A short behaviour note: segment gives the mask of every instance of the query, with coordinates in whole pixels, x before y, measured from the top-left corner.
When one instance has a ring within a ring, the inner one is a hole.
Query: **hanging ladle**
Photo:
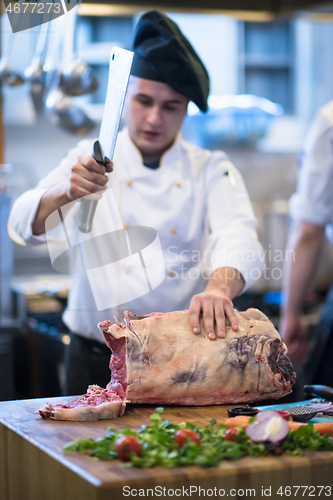
[[[50,22],[48,22],[46,27],[42,24],[40,30],[35,54],[31,63],[26,69],[25,74],[26,79],[30,82],[30,92],[37,117],[41,117],[44,113],[45,101],[46,77],[47,73],[44,67],[44,63],[46,55],[48,38],[49,36]]]
[[[51,110],[51,118],[52,122],[71,133],[78,135],[83,135],[89,133],[95,127],[95,123],[89,118],[81,108],[73,104],[71,97],[64,94],[60,88],[59,88],[52,92],[51,91],[45,105]]]
[[[76,53],[76,45],[75,34],[77,26],[77,14],[76,9],[72,9],[71,13],[67,13],[68,19],[68,28],[65,33],[66,51],[64,59],[64,64],[60,79],[60,87],[66,95],[75,96],[79,96],[95,92],[98,87],[98,81],[92,68],[88,65],[77,58]]]
[[[52,47],[52,68],[48,57],[46,62],[49,66],[48,72],[49,80],[53,80],[49,94],[46,101],[46,109],[51,121],[60,127],[74,134],[81,135],[89,133],[95,127],[95,123],[89,118],[81,108],[73,104],[72,98],[66,95],[59,86],[60,82],[60,74],[57,68],[60,64],[59,59],[61,44],[63,41],[63,59],[66,59],[67,40],[66,33],[68,25],[68,18],[74,9],[70,13],[66,14],[64,21],[65,22],[57,32],[57,36]]]

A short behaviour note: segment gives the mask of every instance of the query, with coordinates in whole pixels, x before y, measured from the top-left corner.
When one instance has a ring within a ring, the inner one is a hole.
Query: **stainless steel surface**
[[[101,148],[101,158],[106,158],[112,160],[117,137],[123,108],[129,79],[133,56],[133,52],[114,47],[110,55],[109,74],[107,93],[99,136],[99,144]],[[79,217],[79,230],[84,233],[92,231],[93,220],[97,204],[97,202],[82,198]]]
[[[81,61],[77,58],[75,53],[76,37],[75,39],[77,24],[77,9],[73,8],[66,16],[66,24],[63,57],[63,68],[60,77],[60,89],[66,94],[72,96],[80,96],[89,93],[93,93],[98,87],[98,81],[92,68],[88,66],[85,62]]]
[[[81,200],[81,204],[79,216],[79,220],[78,224],[79,228],[82,233],[89,233],[92,229],[92,225],[97,206],[98,201],[92,201],[84,198]]]
[[[60,87],[67,95],[74,96],[80,96],[86,94],[95,92],[98,87],[98,82],[94,72],[92,68],[85,63],[79,60],[80,59],[76,59],[63,69],[61,74],[60,81]]]
[[[43,70],[46,74],[45,81],[45,95],[47,95],[54,84],[55,80],[59,73],[60,69],[60,54],[61,46],[64,34],[65,26],[65,16],[61,16],[61,17],[57,19],[57,25],[56,29],[50,31],[48,45],[46,51],[45,64],[44,62]]]
[[[106,157],[112,161],[116,141],[127,89],[133,57],[133,52],[116,47],[114,47],[110,56],[109,75],[106,99],[99,136],[99,142],[101,146],[103,157]]]
[[[35,54],[30,65],[25,69],[25,77],[30,83],[30,92],[37,117],[41,117],[44,113],[45,97],[46,71],[44,67],[49,36],[50,23],[47,23],[45,28],[42,24],[39,35]]]
[[[48,88],[51,86],[46,102],[46,113],[53,123],[73,134],[80,135],[87,134],[95,127],[95,123],[87,116],[83,109],[73,103],[72,98],[68,96],[59,88],[60,82],[60,49],[63,48],[63,55],[66,54],[66,44],[70,42],[66,33],[66,28],[68,25],[67,15],[63,16],[65,20],[59,28],[54,37],[50,42],[50,50],[47,56],[44,69],[47,73],[46,84]],[[67,64],[65,59],[61,64]]]
[[[50,91],[49,97],[46,102],[46,105],[50,112],[50,119],[57,125],[71,133],[78,135],[84,135],[89,133],[95,127],[95,123],[91,120],[81,108],[73,104],[71,97],[65,95],[56,85],[54,89]]]

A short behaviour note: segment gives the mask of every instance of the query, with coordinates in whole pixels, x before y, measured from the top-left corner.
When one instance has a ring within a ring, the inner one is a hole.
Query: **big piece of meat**
[[[110,365],[112,376],[107,388],[132,403],[191,405],[208,405],[257,401],[267,399],[277,399],[291,392],[296,376],[292,364],[286,355],[287,349],[271,322],[263,313],[256,309],[249,309],[244,312],[235,311],[240,328],[236,333],[228,325],[225,339],[217,338],[214,342],[208,339],[202,322],[200,334],[196,335],[191,332],[188,310],[168,313],[153,313],[146,316],[137,316],[125,311],[124,323],[105,321],[98,325],[112,353]]]

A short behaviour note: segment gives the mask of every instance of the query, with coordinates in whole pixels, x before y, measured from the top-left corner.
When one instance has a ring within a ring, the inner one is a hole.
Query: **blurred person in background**
[[[316,272],[325,238],[325,232],[333,244],[332,232],[333,212],[333,100],[319,110],[309,128],[299,159],[299,167],[297,187],[296,193],[290,198],[290,215],[292,220],[286,250],[286,259],[284,267],[284,276],[283,291],[284,301],[280,326],[280,333],[288,348],[288,354],[293,361],[303,365],[310,351],[309,331],[304,317],[304,305],[306,292]],[[333,387],[333,286],[327,294],[325,302],[321,309],[320,318],[316,330],[313,347],[304,374],[308,383],[312,383],[328,385]]]

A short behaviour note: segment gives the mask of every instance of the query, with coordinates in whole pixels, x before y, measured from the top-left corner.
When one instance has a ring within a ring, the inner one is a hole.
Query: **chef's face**
[[[126,121],[131,139],[141,152],[144,160],[150,160],[157,161],[163,152],[171,146],[175,139],[187,110],[188,98],[172,89],[169,85],[163,83],[131,76],[127,93],[126,102]]]

